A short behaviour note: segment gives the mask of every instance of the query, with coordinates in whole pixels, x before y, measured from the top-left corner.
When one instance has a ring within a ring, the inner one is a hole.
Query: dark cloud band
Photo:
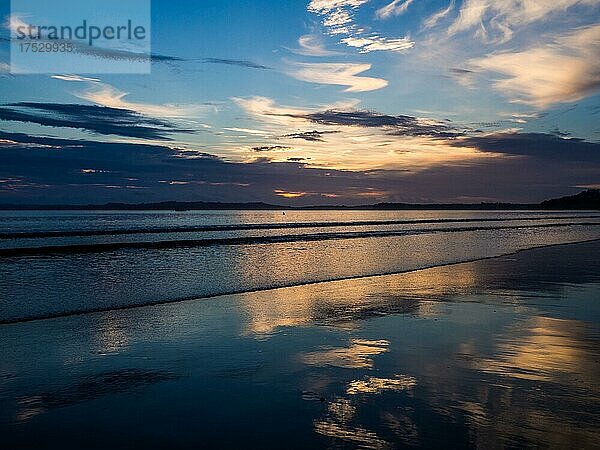
[[[148,117],[131,110],[91,105],[48,103],[21,102],[2,105],[0,109],[0,121],[13,121],[29,123],[52,127],[76,128],[103,135],[116,135],[125,137],[161,140],[170,140],[169,133],[189,133],[193,131],[178,128],[164,120]]]

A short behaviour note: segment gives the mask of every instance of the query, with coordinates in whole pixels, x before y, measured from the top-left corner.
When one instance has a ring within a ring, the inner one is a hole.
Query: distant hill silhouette
[[[351,206],[337,205],[297,207],[269,204],[261,202],[245,203],[198,202],[185,202],[169,201],[165,202],[132,204],[122,203],[109,203],[97,205],[0,205],[0,210],[139,210],[163,210],[176,211],[199,210],[600,210],[600,189],[590,189],[575,195],[544,201],[538,204],[492,203],[484,203],[462,204],[456,203],[442,204],[381,203],[370,205]]]
[[[588,210],[600,210],[600,189],[590,189],[575,195],[543,201],[541,204],[542,209],[565,209]]]

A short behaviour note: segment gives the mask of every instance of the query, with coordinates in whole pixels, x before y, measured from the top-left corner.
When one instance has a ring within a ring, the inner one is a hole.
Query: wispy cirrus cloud
[[[376,11],[376,16],[380,19],[387,19],[391,17],[400,15],[407,11],[409,7],[413,2],[415,0],[393,0],[392,2]]]
[[[324,45],[319,36],[312,34],[302,35],[298,40],[299,49],[292,49],[291,51],[297,54],[305,56],[313,56],[318,57],[339,55],[340,53],[326,49]]]
[[[317,11],[322,10],[328,11],[342,7],[349,7],[356,8],[364,4],[369,2],[369,0],[310,0],[309,8]]]
[[[423,28],[426,29],[432,28],[445,18],[454,10],[455,6],[455,0],[452,0],[446,8],[440,10],[426,18],[423,23]]]
[[[287,72],[290,76],[303,81],[322,84],[346,86],[345,92],[363,92],[381,89],[388,85],[387,80],[379,78],[361,76],[359,75],[371,69],[371,64],[339,63],[294,63],[293,69]]]
[[[545,114],[538,112],[533,112],[529,113],[506,113],[502,114],[506,117],[509,117],[511,121],[516,122],[514,123],[524,124],[530,121],[538,119],[545,116]]]
[[[266,131],[262,130],[245,128],[235,127],[225,127],[224,130],[241,133],[251,135],[267,135],[270,134]]]
[[[169,118],[183,118],[194,117],[212,108],[212,105],[192,104],[154,104],[128,101],[126,98],[129,94],[114,87],[108,84],[97,82],[92,82],[87,90],[75,93],[75,97],[88,101],[97,105],[113,108],[131,110],[149,116]]]
[[[60,75],[62,74],[59,74],[55,75],[51,75],[51,78],[60,80],[64,81],[83,82],[99,82],[102,80],[95,78],[83,77],[83,76],[68,74]]]
[[[496,0],[465,0],[459,10],[458,16],[448,28],[448,34],[453,35],[460,32],[475,30],[475,35],[484,40],[499,43],[507,42],[512,38],[515,31],[527,25],[556,16],[576,6],[595,7],[599,5],[598,0],[554,0],[550,1]]]
[[[413,48],[415,43],[408,37],[398,38],[393,39],[381,37],[382,36],[373,35],[368,37],[352,37],[352,36],[341,39],[341,41],[350,47],[358,48],[360,53],[369,53],[373,51],[391,51],[402,52]]]
[[[347,46],[360,49],[360,53],[369,53],[375,51],[384,51],[403,52],[413,47],[414,43],[408,36],[400,37],[390,37],[384,36],[380,33],[367,32],[365,28],[356,24],[354,18],[354,11],[370,0],[312,0],[307,7],[308,11],[322,16],[322,24],[328,30],[328,34],[340,38],[339,42]],[[381,18],[386,18],[392,15],[403,13],[403,7],[407,7],[414,0],[404,0],[403,4],[399,5],[398,0],[379,10],[377,14],[381,14]]]
[[[600,24],[577,29],[570,33],[552,37],[548,43],[520,51],[495,52],[483,57],[469,60],[470,65],[480,70],[501,74],[503,78],[495,80],[492,86],[514,102],[527,104],[543,109],[557,103],[572,102],[577,101],[600,89]]]
[[[302,109],[277,105],[273,99],[267,97],[257,96],[247,98],[235,97],[231,99],[255,120],[272,124],[278,127],[293,126],[301,122],[303,119],[295,119],[294,116],[301,116],[308,111]]]
[[[352,8],[357,8],[363,5],[370,0],[311,0],[308,6],[308,10],[311,11],[321,13],[327,13],[338,9],[347,7]]]

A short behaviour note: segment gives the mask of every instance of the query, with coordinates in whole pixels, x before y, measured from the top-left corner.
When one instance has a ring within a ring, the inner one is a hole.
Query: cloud
[[[530,0],[526,1],[520,0],[465,0],[460,8],[458,16],[448,29],[448,34],[453,35],[460,32],[476,29],[476,36],[484,40],[500,43],[506,42],[512,39],[514,32],[521,27],[538,21],[547,20],[576,6],[598,6],[597,0],[563,0],[541,1]]]
[[[247,99],[237,99],[237,104],[277,137],[277,144],[293,147],[296,153],[286,156],[310,157],[312,165],[319,167],[334,167],[340,169],[365,170],[379,168],[418,171],[436,165],[466,164],[484,158],[493,158],[497,156],[465,147],[459,149],[449,145],[449,141],[466,134],[470,130],[455,125],[450,122],[404,115],[387,115],[373,111],[357,110],[355,104],[326,106],[321,109],[301,109],[276,105],[271,99],[259,97]],[[246,153],[250,147],[271,144],[262,137],[244,147],[237,146],[232,152],[251,158],[256,155]],[[283,160],[282,155],[274,155],[274,159]]]
[[[51,75],[51,79],[52,78],[64,81],[83,82],[100,82],[101,80],[94,78],[90,78],[77,75]]]
[[[266,131],[262,130],[243,128],[235,127],[226,127],[222,129],[226,130],[236,132],[253,135],[266,135],[270,134]]]
[[[0,77],[9,77],[13,76],[11,73],[11,68],[10,64],[2,62],[0,62]]]
[[[382,114],[377,112],[356,110],[352,111],[340,111],[330,110],[328,111],[318,112],[305,115],[304,117],[311,122],[323,125],[337,125],[368,128],[382,128],[389,134],[401,136],[424,136],[446,138],[453,138],[465,133],[461,130],[452,126],[446,122],[441,122],[430,119],[422,119],[411,116],[403,115],[390,115]]]
[[[296,198],[303,197],[311,194],[307,192],[292,192],[280,189],[276,189],[273,191],[277,196],[285,198]]]
[[[292,158],[288,158],[287,161],[294,162],[300,162],[310,160],[310,158],[296,157],[290,157]]]
[[[352,170],[392,169],[397,170],[421,171],[433,166],[446,165],[475,164],[482,159],[502,157],[491,152],[481,152],[473,147],[454,147],[450,145],[451,141],[469,133],[468,128],[458,126],[450,122],[404,115],[389,115],[371,111],[355,109],[356,104],[325,107],[321,109],[300,109],[276,105],[271,99],[261,97],[248,99],[238,99],[238,104],[254,119],[260,122],[276,136],[276,144],[293,147],[291,155],[271,155],[274,161],[282,161],[289,157],[308,157],[312,166]],[[248,152],[248,148],[273,144],[260,137],[242,147],[238,145],[233,151],[238,157],[242,155],[247,159],[256,156]]]
[[[201,104],[152,104],[127,101],[126,98],[129,94],[114,87],[108,84],[103,83],[93,82],[87,90],[75,94],[76,97],[86,100],[95,104],[112,108],[131,110],[145,115],[169,118],[183,118],[196,116],[201,113],[205,112],[209,108],[213,108],[209,105]]]
[[[351,24],[353,20],[351,15],[349,12],[342,10],[336,10],[329,13],[323,21],[323,25],[330,29],[330,34],[336,35],[337,34],[350,34],[350,29],[346,25]]]
[[[415,43],[408,37],[393,39],[384,38],[380,36],[372,36],[368,37],[349,37],[341,39],[341,42],[346,44],[348,46],[360,49],[359,53],[369,53],[373,51],[386,51],[403,52],[414,47]]]
[[[295,69],[287,73],[291,76],[303,81],[322,84],[347,86],[344,92],[361,92],[377,90],[385,87],[389,84],[386,80],[378,78],[357,76],[371,68],[371,64],[335,63],[295,63]]]
[[[103,135],[116,135],[125,137],[162,140],[169,140],[170,133],[186,133],[192,131],[178,128],[166,121],[145,116],[131,110],[105,107],[76,104],[44,103],[21,102],[3,105],[0,109],[0,120],[7,121],[14,121],[37,124],[52,127],[75,128]]]
[[[302,35],[298,40],[299,47],[301,48],[292,50],[294,53],[305,56],[317,56],[315,57],[328,56],[339,55],[338,52],[331,51],[326,49],[318,36],[311,34],[306,35]]]
[[[532,120],[536,120],[545,116],[545,114],[537,112],[530,113],[506,113],[502,115],[509,117],[513,122],[523,124],[527,123]]]
[[[83,203],[100,203],[108,201],[160,201],[177,199],[183,201],[272,201],[284,198],[295,198],[293,192],[306,192],[307,197],[332,198],[348,186],[359,186],[365,189],[371,181],[363,173],[312,168],[294,161],[277,163],[261,160],[250,163],[229,162],[201,152],[191,155],[178,149],[165,146],[130,143],[114,143],[37,137],[0,131],[0,145],[2,157],[0,168],[0,180],[11,180],[0,184],[0,200],[4,202],[9,200],[48,203],[78,202]],[[54,151],[48,152],[47,145],[52,145]]]
[[[270,145],[268,146],[261,146],[253,147],[252,150],[256,152],[261,152],[278,151],[282,151],[291,150],[291,147],[278,145]]]
[[[0,180],[11,180],[0,184],[0,203],[101,203],[109,201],[137,202],[174,200],[187,201],[264,201],[277,203],[287,198],[274,193],[306,193],[299,197],[287,199],[295,204],[328,203],[359,204],[378,201],[407,201],[411,202],[450,201],[463,197],[518,201],[536,201],[578,191],[573,186],[597,185],[600,174],[599,145],[547,136],[492,135],[450,140],[440,147],[446,164],[427,165],[424,170],[337,170],[333,168],[316,168],[296,161],[244,163],[229,162],[196,150],[183,150],[162,145],[152,145],[122,142],[113,143],[28,136],[23,134],[0,132]],[[471,147],[480,146],[483,155],[494,155],[499,150],[515,157],[494,157],[464,160],[460,155],[472,154]],[[395,154],[407,166],[413,156],[412,152]],[[422,152],[432,152],[433,142],[423,142]],[[447,164],[453,152],[459,155],[458,164]],[[400,148],[412,148],[409,141],[403,140]],[[544,152],[545,145],[552,145],[551,156]],[[92,169],[95,173],[83,173],[85,169]],[[282,153],[288,158],[297,155]],[[373,159],[373,155],[367,153],[366,158]]]
[[[449,68],[448,71],[451,77],[457,82],[464,87],[468,88],[472,88],[475,86],[476,72],[472,70],[460,68]]]
[[[274,100],[266,97],[258,96],[247,98],[233,97],[232,100],[246,111],[257,117],[268,116],[280,116],[296,114],[301,114],[304,110],[296,108],[286,107],[277,105]]]
[[[432,28],[445,18],[454,10],[455,4],[455,0],[452,0],[447,8],[438,11],[427,18],[423,23],[423,28],[426,29]]]
[[[155,104],[132,102],[127,100],[128,93],[120,90],[95,78],[84,77],[77,75],[54,75],[50,77],[63,81],[86,83],[89,87],[83,91],[74,93],[75,97],[88,101],[97,105],[115,109],[131,111],[147,117],[157,117],[165,119],[176,119],[180,124],[185,123],[189,126],[199,129],[203,129],[212,128],[208,125],[199,123],[195,121],[186,119],[194,118],[201,114],[205,114],[209,110],[213,110],[216,105],[207,103],[201,104]]]
[[[380,19],[387,19],[393,16],[397,16],[403,14],[413,2],[415,0],[393,0],[392,2],[376,11],[376,16]]]
[[[475,147],[484,152],[502,153],[508,155],[534,157],[539,160],[548,160],[559,161],[598,163],[600,159],[600,143],[589,142],[581,139],[569,138],[560,135],[543,133],[527,133],[509,132],[501,133],[497,132],[480,136],[470,136],[455,140],[452,145],[460,147]]]
[[[496,52],[481,58],[470,59],[469,64],[478,69],[503,74],[504,78],[494,81],[492,86],[514,102],[528,104],[542,109],[556,103],[574,102],[584,98],[600,88],[600,24],[576,29],[571,33],[555,37],[547,44],[520,51]]]
[[[205,58],[202,60],[204,63],[215,64],[220,64],[237,66],[241,67],[258,69],[265,70],[271,70],[272,68],[267,66],[256,63],[251,61],[243,60],[228,59],[216,58]]]
[[[308,10],[311,11],[321,13],[326,13],[331,11],[337,9],[345,7],[356,8],[368,2],[370,0],[311,0],[308,6]]]
[[[354,23],[354,10],[365,4],[369,0],[313,0],[308,6],[308,11],[315,13],[323,17],[322,23],[330,36],[346,36],[341,38],[339,42],[350,47],[359,48],[361,53],[368,53],[374,51],[392,51],[401,52],[412,48],[414,44],[409,37],[393,38],[383,36],[379,33],[367,33],[365,27],[361,27]],[[402,10],[402,6],[397,6],[398,0],[390,3],[390,15]],[[414,0],[405,0],[403,5],[407,7]]]
[[[322,137],[327,134],[337,133],[339,131],[320,131],[312,130],[314,131],[309,131],[293,133],[282,136],[284,138],[295,139],[299,139],[311,142],[323,142],[326,140]]]
[[[255,97],[245,98],[235,97],[231,99],[248,115],[250,119],[259,122],[262,129],[269,130],[274,136],[284,134],[291,128],[296,128],[305,124],[305,120],[301,116],[310,111],[305,109],[278,105],[271,99],[266,97],[256,96]]]

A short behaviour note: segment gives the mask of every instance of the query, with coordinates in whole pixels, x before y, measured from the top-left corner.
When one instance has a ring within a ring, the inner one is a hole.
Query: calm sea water
[[[596,212],[549,212],[527,211],[512,212],[416,211],[385,212],[375,211],[318,211],[288,212],[254,211],[207,211],[203,212],[0,212],[0,323],[99,310],[105,310],[323,281],[392,273],[510,253],[520,249],[600,238],[600,214]]]

